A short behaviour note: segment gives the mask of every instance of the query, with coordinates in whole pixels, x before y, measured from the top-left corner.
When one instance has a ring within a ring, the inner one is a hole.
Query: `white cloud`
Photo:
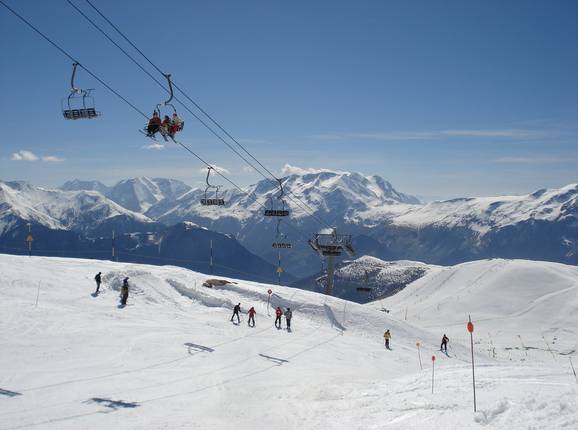
[[[537,156],[533,157],[525,156],[523,157],[502,157],[492,160],[496,163],[505,164],[539,164],[562,163],[569,163],[577,161],[574,157],[553,157]]]
[[[227,169],[223,167],[216,165],[213,164],[212,166],[215,171],[220,173],[223,174],[230,174],[230,171]],[[203,167],[199,169],[199,173],[204,173],[205,175],[207,171],[207,167]]]
[[[64,160],[65,159],[54,156],[43,156],[42,159],[42,161],[47,162],[63,162]]]
[[[30,151],[25,150],[21,150],[17,152],[12,154],[12,158],[10,159],[17,161],[36,161],[40,158]]]
[[[520,139],[543,138],[551,134],[541,130],[513,129],[453,129],[451,130],[425,131],[401,131],[374,133],[341,133],[312,135],[307,138],[319,140],[336,140],[359,139],[387,141],[422,140],[432,140],[447,137],[480,138],[501,138]]]
[[[18,161],[36,161],[40,160],[46,162],[61,162],[65,159],[50,155],[40,157],[30,151],[26,150],[21,150],[12,154],[11,160]]]
[[[253,173],[255,171],[252,167],[248,166],[243,166],[242,168],[242,172],[247,173]]]
[[[164,150],[165,148],[165,146],[161,144],[157,143],[152,143],[152,144],[141,146],[141,149],[154,150]]]

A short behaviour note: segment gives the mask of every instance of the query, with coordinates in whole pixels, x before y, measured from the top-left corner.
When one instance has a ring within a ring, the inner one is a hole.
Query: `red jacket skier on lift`
[[[159,130],[161,126],[161,121],[159,116],[157,112],[155,111],[154,110],[153,116],[149,121],[147,128],[147,136],[150,137],[154,137],[154,136]]]
[[[181,119],[177,114],[178,113],[174,112],[171,120],[171,124],[169,130],[169,134],[171,138],[174,138],[176,132],[181,131],[182,127],[182,123],[183,123]]]

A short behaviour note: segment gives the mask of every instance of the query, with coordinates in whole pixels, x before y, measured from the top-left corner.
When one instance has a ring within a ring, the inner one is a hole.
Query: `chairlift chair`
[[[171,108],[173,114],[177,114],[177,111],[174,105],[171,103],[174,96],[173,92],[173,88],[171,78],[171,74],[163,74],[167,80],[170,95],[168,99],[156,105],[154,110],[158,115],[160,119],[167,113],[162,111],[162,107],[163,108],[167,106]],[[174,141],[174,136],[170,135],[168,130],[164,130],[162,126],[158,130],[166,141],[166,136],[170,136]],[[148,122],[144,127],[145,134],[154,140],[154,135],[148,135]],[[184,122],[181,118],[181,122],[176,132],[181,132],[184,128]]]
[[[101,113],[95,110],[94,99],[90,94],[94,89],[84,89],[76,88],[74,84],[76,70],[79,63],[73,63],[73,69],[71,79],[71,89],[68,97],[61,101],[61,106],[63,117],[67,120],[90,119],[94,119],[101,115]]]
[[[210,184],[209,179],[211,171],[215,169],[209,165],[206,178],[206,185],[204,197],[201,201],[202,206],[224,206],[225,204],[224,199],[218,197],[220,186],[217,186]],[[210,189],[215,189],[215,198],[209,198],[208,193]]]
[[[274,200],[272,196],[269,199],[270,204],[269,208],[264,210],[264,216],[275,217],[284,217],[289,216],[289,211],[285,209],[285,202],[283,198],[284,192],[282,184],[281,179],[277,179],[279,184],[280,194],[275,198],[281,202],[281,209],[275,208]]]

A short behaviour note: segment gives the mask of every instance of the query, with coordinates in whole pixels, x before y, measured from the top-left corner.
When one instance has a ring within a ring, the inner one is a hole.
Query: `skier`
[[[155,111],[154,110],[153,116],[149,121],[147,128],[147,136],[153,138],[154,136],[159,130],[161,126],[161,121],[159,116],[157,112]]]
[[[248,325],[254,327],[255,325],[255,321],[254,317],[256,313],[254,307],[251,307],[248,312],[249,317],[248,320]],[[252,321],[252,326],[251,324]]]
[[[286,324],[288,332],[289,331],[291,330],[291,324],[292,312],[289,307],[287,309],[284,314],[286,319]]]
[[[169,136],[173,139],[176,133],[177,132],[181,130],[182,122],[182,120],[178,116],[176,112],[174,112],[171,121],[171,125],[169,129]]]
[[[171,123],[171,121],[168,115],[165,115],[163,120],[161,124],[162,132],[163,136],[164,135],[168,134],[170,129]]]
[[[238,323],[240,323],[240,318],[239,314],[241,310],[241,307],[239,302],[238,304],[234,306],[233,314],[230,320],[232,323],[235,316],[237,317]]]
[[[440,349],[440,351],[445,352],[447,355],[447,345],[449,341],[449,338],[448,338],[445,333],[442,338]]]
[[[99,289],[101,284],[101,272],[97,272],[99,273],[94,277],[96,284],[97,287],[95,292],[94,295],[96,295],[99,293]]]
[[[387,329],[384,334],[385,344],[386,349],[390,349],[390,344],[391,334],[389,329]]]
[[[281,308],[279,307],[277,307],[275,312],[276,316],[275,325],[279,330],[281,327],[281,323],[282,325],[281,319],[283,312]]]
[[[123,284],[121,288],[121,306],[126,306],[127,298],[128,300],[129,290],[129,282],[128,284],[129,277],[127,277],[123,279]]]

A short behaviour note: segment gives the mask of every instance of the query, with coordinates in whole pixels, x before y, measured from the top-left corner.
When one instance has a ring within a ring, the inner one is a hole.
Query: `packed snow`
[[[475,340],[478,413],[473,413],[469,338],[450,334],[450,356],[438,352],[441,335],[459,322],[465,332],[465,314],[471,312],[476,327],[475,338],[491,329],[494,341],[510,342],[510,333],[496,331],[482,316],[486,305],[493,316],[500,297],[474,296],[479,302],[461,300],[459,309],[440,306],[436,318],[423,323],[412,308],[405,319],[405,301],[389,302],[390,313],[381,312],[379,303],[361,305],[301,290],[231,279],[213,283],[213,289],[202,285],[210,276],[180,268],[117,263],[103,261],[0,255],[0,310],[2,317],[0,368],[0,429],[172,429],[417,429],[446,428],[535,429],[574,428],[578,427],[577,384],[568,364],[573,340],[561,340],[552,355],[513,354],[511,358],[493,357]],[[558,317],[570,317],[577,297],[566,266],[554,265],[542,275],[554,279],[542,296],[560,311],[549,320],[550,328],[559,323],[558,336],[576,337],[576,324]],[[518,288],[513,292],[501,291],[523,315],[534,316],[531,304],[537,302],[536,294],[522,294]],[[434,295],[441,291],[448,274],[441,268],[414,282]],[[244,313],[252,305],[257,309],[256,328],[247,327],[245,314],[239,326],[230,322],[231,308],[240,301]],[[461,279],[495,294],[516,280],[508,277],[476,283],[475,272]],[[292,331],[274,328],[274,305],[293,308]],[[128,275],[131,291],[126,308],[117,308],[119,287]],[[524,333],[541,331],[548,315],[525,319]],[[518,284],[528,283],[528,290],[536,290],[533,280],[544,267],[539,263],[530,277],[520,279]],[[93,276],[102,270],[103,282],[99,296],[91,295],[95,288]],[[392,334],[392,350],[383,348],[383,331],[388,327]],[[431,385],[432,357],[436,354],[434,393]],[[447,322],[447,326],[419,328]],[[420,356],[415,343],[421,342]],[[268,307],[268,289],[272,290]]]

